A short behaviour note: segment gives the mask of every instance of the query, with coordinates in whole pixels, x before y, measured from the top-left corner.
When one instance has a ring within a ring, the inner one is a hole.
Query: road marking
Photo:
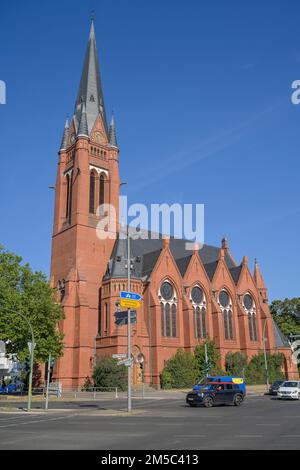
[[[231,426],[234,424],[216,423],[206,423],[203,425],[208,426]]]
[[[259,418],[257,419],[266,418],[263,416],[258,416],[253,415],[249,416],[245,416],[242,418]]]
[[[14,423],[6,425],[0,425],[0,428],[4,428],[18,426],[22,425],[35,424],[41,422],[55,421],[58,420],[70,418],[78,415],[74,414],[73,415],[65,416],[58,417],[45,419],[37,420],[33,420],[22,422]]]
[[[11,420],[20,419],[24,418],[24,414],[22,414],[17,416],[11,417],[0,418],[0,421],[6,421]]]
[[[205,435],[176,435],[173,437],[183,439],[187,438],[185,439],[194,438],[204,438],[208,436]]]
[[[300,438],[300,435],[282,435],[279,437],[288,438]]]
[[[256,424],[256,426],[280,426],[280,424],[274,423],[275,424],[271,423],[258,423],[260,424]]]
[[[238,438],[245,438],[249,439],[254,438],[263,438],[263,435],[236,435],[233,437]]]

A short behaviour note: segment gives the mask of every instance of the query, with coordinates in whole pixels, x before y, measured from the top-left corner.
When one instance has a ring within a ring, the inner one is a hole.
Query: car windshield
[[[298,382],[293,382],[287,381],[289,382],[284,382],[282,386],[283,387],[294,388],[298,387]]]
[[[275,381],[273,384],[273,386],[275,386],[283,384],[283,381]]]

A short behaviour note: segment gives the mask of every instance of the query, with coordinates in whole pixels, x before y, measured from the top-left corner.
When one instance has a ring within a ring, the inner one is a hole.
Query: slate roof
[[[147,279],[155,266],[163,246],[162,236],[158,234],[156,239],[151,238],[145,239],[139,238],[135,239],[131,239],[131,257],[133,261],[132,277],[135,278]],[[127,240],[122,238],[118,238],[115,243],[111,258],[108,264],[108,269],[104,277],[105,279],[112,278],[122,278],[127,277]],[[188,266],[192,253],[190,250],[186,250],[186,240],[178,239],[170,237],[170,249],[182,276],[184,275]],[[199,251],[199,255],[211,280],[215,271],[219,256],[220,248],[208,245],[204,245]],[[229,255],[225,253],[225,260],[229,269],[236,267],[233,261]]]
[[[237,266],[230,269],[231,274],[233,279],[236,285],[238,283],[239,279],[242,269],[242,265],[238,266]]]
[[[272,319],[274,336],[275,340],[275,346],[276,348],[289,347],[289,344],[287,340],[284,336],[282,332],[276,322]]]
[[[100,112],[102,119],[107,135],[108,133],[107,122],[105,108],[104,99],[100,74],[100,70],[97,51],[93,20],[92,19],[88,44],[85,56],[81,78],[74,111],[74,117],[77,130],[80,122],[82,107],[83,102],[85,105],[88,131],[89,135]]]

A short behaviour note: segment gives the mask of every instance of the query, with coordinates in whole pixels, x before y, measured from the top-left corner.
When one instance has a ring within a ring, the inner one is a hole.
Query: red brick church
[[[127,288],[127,242],[122,238],[101,240],[96,236],[96,225],[103,215],[96,210],[104,202],[114,205],[118,217],[120,184],[119,167],[119,150],[113,116],[108,127],[95,38],[94,26],[92,22],[75,108],[70,124],[66,123],[59,153],[56,188],[52,247],[51,278],[52,285],[58,287],[66,318],[59,326],[64,335],[64,354],[55,365],[53,377],[67,387],[78,386],[91,376],[96,356],[127,352],[127,325],[116,325],[114,315],[121,291]],[[254,274],[250,270],[246,256],[238,265],[231,254],[226,238],[222,240],[220,247],[205,245],[199,250],[196,244],[194,251],[186,251],[184,240],[160,237],[159,239],[132,239],[132,252],[131,289],[142,296],[142,307],[138,312],[136,324],[132,325],[133,382],[159,386],[159,375],[165,363],[180,347],[191,351],[207,338],[213,339],[220,350],[223,366],[227,352],[241,351],[249,357],[263,350],[263,336],[266,336],[266,350],[285,354],[285,372],[293,375],[297,369],[293,364],[289,347],[272,318],[268,307],[267,290],[258,263],[254,267]]]

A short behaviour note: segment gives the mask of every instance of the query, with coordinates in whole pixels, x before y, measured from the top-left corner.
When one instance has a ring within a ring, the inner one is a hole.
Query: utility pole
[[[128,405],[127,403],[128,412],[130,413],[132,408],[131,385],[131,310],[132,309],[128,308],[127,330],[128,336],[128,358],[127,356],[128,362],[128,384],[127,399]],[[127,272],[128,292],[130,292],[130,285],[131,269],[131,265],[130,242],[129,227],[127,224]]]

